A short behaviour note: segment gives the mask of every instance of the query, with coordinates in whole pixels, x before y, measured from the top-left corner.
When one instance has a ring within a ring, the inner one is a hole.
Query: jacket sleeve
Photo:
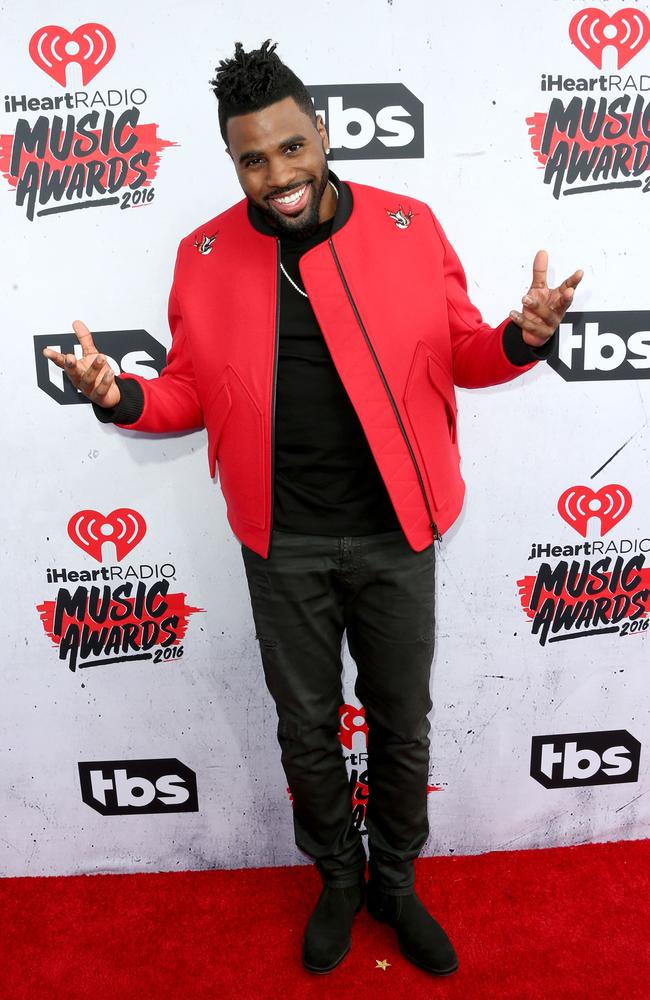
[[[114,421],[117,426],[145,432],[164,433],[201,429],[204,425],[202,408],[200,403],[190,350],[184,328],[182,312],[176,291],[176,279],[178,267],[178,254],[168,306],[168,317],[172,340],[165,365],[159,377],[152,379],[133,374],[119,376],[117,381],[127,383],[123,396],[111,415],[111,411],[101,413],[101,408],[93,406],[98,418],[104,422]]]
[[[132,425],[141,415],[144,405],[143,392],[138,381],[130,377],[119,376],[120,399],[116,406],[109,408],[103,407],[93,402],[92,407],[98,420],[103,423],[114,423],[120,426]]]
[[[460,261],[435,216],[431,213],[433,222],[443,247],[443,271],[451,340],[454,381],[456,385],[467,388],[478,388],[502,383],[513,379],[532,368],[538,361],[546,357],[552,348],[550,342],[537,351],[526,344],[521,335],[521,330],[508,318],[494,329],[484,322],[480,312],[471,302],[468,295],[466,277]]]

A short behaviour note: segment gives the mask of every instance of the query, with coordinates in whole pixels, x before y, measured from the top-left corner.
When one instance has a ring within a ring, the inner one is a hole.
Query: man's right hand
[[[42,354],[64,371],[74,386],[93,402],[102,407],[109,408],[116,406],[122,396],[113,371],[103,355],[99,353],[93,341],[92,335],[83,321],[75,320],[72,326],[82,348],[83,358],[77,359],[74,354],[62,354],[49,348],[44,348]]]

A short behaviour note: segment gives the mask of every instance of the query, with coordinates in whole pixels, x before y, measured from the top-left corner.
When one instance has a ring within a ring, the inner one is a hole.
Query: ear
[[[316,127],[322,141],[324,150],[327,155],[330,151],[330,144],[327,132],[322,117],[318,114],[316,121]]]

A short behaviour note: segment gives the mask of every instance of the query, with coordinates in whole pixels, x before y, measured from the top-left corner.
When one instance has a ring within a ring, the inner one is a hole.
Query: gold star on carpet
[[[386,960],[376,960],[376,968],[386,971],[391,964]]]

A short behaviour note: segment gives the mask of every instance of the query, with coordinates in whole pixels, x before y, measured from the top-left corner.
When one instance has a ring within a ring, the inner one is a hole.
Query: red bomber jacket
[[[488,386],[512,380],[538,361],[518,336],[524,352],[516,365],[504,352],[504,333],[509,320],[492,329],[468,298],[463,267],[430,208],[423,202],[358,183],[336,181],[341,195],[331,237],[306,252],[299,260],[301,278],[335,366],[359,419],[407,540],[414,551],[423,550],[451,526],[461,510],[465,488],[460,469],[454,385],[471,388]],[[161,376],[150,380],[134,375],[143,396],[136,420],[117,425],[147,432],[169,432],[207,427],[210,475],[217,469],[230,525],[239,541],[267,559],[273,518],[274,413],[279,327],[279,240],[270,228],[253,225],[254,210],[245,198],[188,235],[179,245],[169,305],[172,344]],[[348,210],[341,215],[338,208],[348,199]]]

